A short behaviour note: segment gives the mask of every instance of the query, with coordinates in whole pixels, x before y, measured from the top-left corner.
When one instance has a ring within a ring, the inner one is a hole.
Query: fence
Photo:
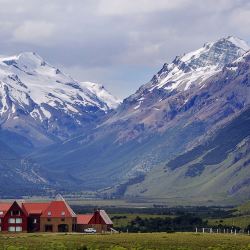
[[[250,231],[248,230],[243,229],[227,228],[197,228],[196,226],[195,231],[197,233],[215,233],[220,234],[218,233],[229,234],[235,234],[233,235],[241,234],[245,234],[250,235]]]

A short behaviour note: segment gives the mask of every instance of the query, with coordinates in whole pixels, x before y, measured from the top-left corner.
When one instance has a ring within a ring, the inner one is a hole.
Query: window
[[[17,219],[13,218],[9,218],[8,221],[8,223],[13,224],[17,223],[15,224],[21,224],[22,222],[22,218],[15,218]]]
[[[21,232],[22,231],[22,227],[18,226],[16,228],[16,232]]]
[[[35,217],[33,220],[34,225],[35,224],[37,223],[37,219]]]
[[[61,222],[62,220],[64,223],[65,219],[66,218],[61,218]]]
[[[8,231],[11,232],[22,232],[22,227],[18,226],[17,227],[11,226],[9,228],[8,226]]]
[[[65,212],[63,210],[61,214],[63,216],[65,216]]]
[[[47,218],[47,221],[50,222],[52,220],[49,218]]]
[[[20,216],[20,214],[21,214],[19,210],[12,210],[11,213],[12,216],[16,216],[14,215]]]
[[[22,218],[16,218],[16,224],[18,224],[22,223]]]
[[[9,233],[10,232],[15,232],[15,227],[11,226],[8,228]]]
[[[8,223],[13,224],[15,224],[15,218],[9,218],[8,221]]]
[[[3,215],[3,211],[0,211],[0,215]]]
[[[51,216],[51,211],[48,211],[48,216]]]

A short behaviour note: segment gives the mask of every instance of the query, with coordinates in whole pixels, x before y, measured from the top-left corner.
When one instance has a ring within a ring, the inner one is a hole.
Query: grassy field
[[[174,217],[176,216],[167,215],[147,214],[139,214],[141,213],[136,214],[122,213],[120,213],[115,214],[109,214],[112,219],[115,228],[117,227],[119,228],[128,226],[131,222],[133,220],[138,216],[143,219],[157,218],[161,218],[163,219],[167,217]],[[209,218],[203,218],[204,220],[208,220],[208,226],[215,227],[219,225],[230,226],[234,226],[242,228],[242,229],[247,228],[248,225],[250,225],[250,215],[240,215],[242,216],[238,216],[226,218],[213,218],[215,219]]]
[[[144,234],[140,233],[132,234],[123,233],[125,234],[101,235],[91,235],[69,234],[29,234],[7,235],[0,235],[0,249],[9,250],[41,250],[46,249],[50,250],[57,249],[77,249],[81,250],[88,249],[114,249],[118,250],[129,249],[136,249],[140,250],[149,249],[163,249],[168,250],[172,249],[185,250],[197,249],[202,250],[202,249],[217,250],[224,249],[222,250],[238,249],[245,250],[250,249],[250,236],[244,235],[205,234],[185,233],[174,233],[170,234],[164,233],[152,233]]]
[[[232,214],[234,215],[233,217],[220,219],[221,218],[215,219],[208,219],[209,225],[214,225],[216,226],[220,224],[223,225],[233,225],[242,228],[246,228],[249,224],[250,226],[250,202],[246,202],[246,203],[236,208],[236,211]]]
[[[245,215],[247,216],[240,216],[228,218],[218,219],[209,219],[208,222],[209,222],[208,224],[212,226],[216,226],[220,224],[222,225],[235,226],[242,228],[246,228],[249,224],[250,226],[250,216],[248,215],[249,216]]]
[[[120,214],[110,214],[110,218],[111,217],[114,224],[114,227],[125,227],[133,220],[137,217],[139,217],[143,219],[150,218],[161,218],[172,217],[168,215],[163,215],[145,214],[134,214],[122,213]]]
[[[230,226],[234,226],[242,228],[247,228],[248,225],[250,225],[250,215],[245,215],[247,216],[239,216],[235,217],[225,218],[207,219],[208,221],[208,225],[212,227],[216,227],[219,225]],[[173,217],[175,216],[164,215],[144,214],[110,214],[110,218],[111,217],[114,224],[114,227],[118,227],[119,228],[128,226],[132,220],[133,220],[138,216],[143,219],[150,218],[160,218]]]

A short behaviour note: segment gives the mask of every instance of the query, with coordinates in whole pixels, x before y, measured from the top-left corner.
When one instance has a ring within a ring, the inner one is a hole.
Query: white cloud
[[[49,44],[49,40],[48,39],[52,37],[55,28],[54,24],[49,22],[43,21],[26,21],[23,23],[14,30],[13,36],[13,40],[18,42],[22,42],[30,44],[44,45],[48,45]]]
[[[9,32],[9,30],[13,29],[13,25],[14,26],[12,22],[5,20],[1,21],[0,19],[0,33],[4,32],[7,33]]]
[[[0,43],[1,53],[9,55],[23,51],[35,51],[54,65],[65,65],[65,71],[82,80],[97,81],[103,83],[116,93],[120,91],[122,96],[126,93],[134,91],[135,87],[146,82],[165,62],[170,62],[177,55],[199,48],[204,42],[211,41],[230,35],[236,35],[250,42],[250,5],[249,0],[144,0],[76,0],[72,1],[64,0],[43,0],[41,5],[41,0],[0,0]]]
[[[235,30],[236,28],[238,32],[239,31],[244,35],[250,35],[250,5],[248,5],[248,8],[241,9],[237,9],[233,11],[232,15],[230,17],[231,25],[232,25]]]
[[[148,13],[158,11],[166,10],[170,10],[180,8],[182,8],[190,1],[186,0],[159,0],[155,1],[149,0],[138,0],[134,1],[122,0],[100,0],[97,10],[98,13],[104,15],[123,15],[139,13]]]

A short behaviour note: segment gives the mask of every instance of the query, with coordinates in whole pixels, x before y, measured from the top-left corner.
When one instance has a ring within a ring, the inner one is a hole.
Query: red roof
[[[33,214],[42,214],[45,209],[46,211],[46,209],[50,204],[50,202],[46,202],[48,203],[24,203],[22,204],[24,209],[28,215]]]
[[[0,211],[8,211],[11,206],[13,203],[0,203]]]
[[[109,216],[108,215],[105,210],[99,210],[99,212],[101,216],[105,223],[105,224],[109,225],[113,225],[113,223]]]
[[[84,225],[88,224],[91,219],[93,216],[93,214],[85,214],[83,215],[77,215],[77,224],[81,224]]]
[[[55,201],[48,202],[34,203],[22,203],[18,204],[16,201],[13,203],[0,203],[0,217],[4,217],[7,211],[16,203],[17,203],[27,215],[34,214],[38,214],[42,217],[52,217],[56,218],[67,217],[76,217],[76,215],[70,207],[65,200],[59,200]]]
[[[52,201],[49,205],[42,213],[41,217],[55,217],[59,218],[64,217],[76,217],[75,213],[73,211],[65,201]]]
[[[8,210],[9,210],[13,203],[0,203],[0,217],[3,217]]]

